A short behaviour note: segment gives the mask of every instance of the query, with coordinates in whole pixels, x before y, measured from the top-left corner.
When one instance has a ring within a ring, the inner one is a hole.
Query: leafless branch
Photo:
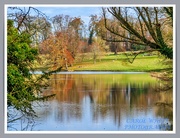
[[[134,57],[133,58],[129,58],[129,55],[126,53],[124,53],[126,56],[128,60],[128,62],[130,62],[132,64],[138,55],[141,54],[151,52],[156,51],[158,50],[142,50],[144,51],[132,52],[132,54]]]

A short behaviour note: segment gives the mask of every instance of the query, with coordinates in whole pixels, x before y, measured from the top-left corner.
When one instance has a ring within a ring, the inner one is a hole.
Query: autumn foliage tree
[[[83,34],[82,34],[84,27],[84,22],[80,19],[82,18],[76,17],[74,18],[73,18],[71,22],[69,24],[68,31],[67,29],[68,35],[68,39],[69,43],[68,45],[68,49],[71,53],[74,59],[75,58],[76,58],[77,55],[80,50],[80,48],[83,42]]]
[[[65,34],[60,32],[57,32],[53,35],[52,35],[47,39],[40,44],[42,54],[46,54],[49,59],[51,59],[51,63],[50,68],[54,70],[58,69],[59,68],[65,67],[67,70],[69,65],[70,66],[73,63],[74,59],[72,56],[72,55],[68,50],[67,48],[69,43],[68,38],[69,37]]]
[[[48,54],[49,58],[50,60],[51,58],[51,64],[52,62],[51,68],[55,69],[60,68],[64,68],[67,70],[69,66],[72,66],[75,58],[76,58],[77,54],[82,50],[79,49],[84,47],[82,47],[83,43],[82,33],[83,27],[83,21],[78,17],[73,18],[67,15],[57,15],[52,18],[52,22],[54,30],[54,31],[50,37],[42,42],[40,45],[40,50],[42,54]]]

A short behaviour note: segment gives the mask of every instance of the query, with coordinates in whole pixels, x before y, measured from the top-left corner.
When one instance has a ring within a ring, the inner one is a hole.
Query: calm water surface
[[[157,92],[156,90],[160,83],[157,79],[153,78],[147,73],[100,73],[94,73],[82,72],[80,73],[60,73],[52,75],[50,81],[50,87],[44,91],[45,95],[52,94],[56,94],[56,96],[48,101],[44,103],[43,102],[41,107],[35,109],[39,117],[40,118],[35,119],[36,124],[33,128],[33,130],[44,131],[120,131],[143,131],[166,130],[172,130],[172,109],[164,106],[157,106],[156,103],[160,101],[166,100],[172,100],[172,93],[165,93]]]

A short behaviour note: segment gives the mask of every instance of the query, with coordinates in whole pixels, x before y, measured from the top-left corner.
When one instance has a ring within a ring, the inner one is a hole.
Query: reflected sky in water
[[[156,102],[164,100],[172,100],[172,93],[166,93],[166,94],[156,91],[157,87],[162,84],[157,79],[153,78],[147,73],[136,73],[132,74],[126,73],[105,73],[84,74],[78,73],[70,73],[52,74],[50,81],[50,87],[44,91],[44,95],[55,94],[57,95],[48,101],[43,103],[41,107],[35,109],[39,117],[35,120],[36,124],[32,130],[45,131],[143,131],[166,130],[172,130],[172,110],[171,108],[155,106]]]

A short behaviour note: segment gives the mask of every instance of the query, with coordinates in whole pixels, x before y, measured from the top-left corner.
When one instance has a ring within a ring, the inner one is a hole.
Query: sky
[[[12,6],[13,5],[7,7],[18,7],[26,11],[26,13],[29,6],[33,7],[37,9],[46,15],[49,19],[57,15],[62,15],[62,13],[65,17],[65,15],[69,15],[71,17],[80,17],[84,22],[85,27],[87,28],[89,24],[90,19],[90,15],[94,15],[96,14],[100,16],[102,13],[101,5],[83,5],[51,5],[14,5]],[[30,14],[33,15],[38,15],[33,11],[35,10],[31,10]],[[7,13],[10,12],[10,13],[12,12],[9,8],[7,11]]]
[[[84,22],[87,26],[88,24],[90,19],[90,15],[98,14],[99,16],[101,13],[101,7],[87,7],[81,6],[79,7],[75,6],[77,7],[67,6],[69,7],[65,6],[61,7],[63,6],[59,7],[35,7],[39,10],[44,13],[50,18],[56,15],[61,15],[61,14],[65,15],[69,15],[71,17],[81,17],[81,18]]]

